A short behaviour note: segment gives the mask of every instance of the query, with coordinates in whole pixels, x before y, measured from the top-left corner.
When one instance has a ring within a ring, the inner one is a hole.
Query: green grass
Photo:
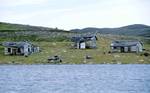
[[[5,56],[3,53],[3,48],[4,47],[0,46],[0,63],[3,64],[9,64],[15,62],[13,63],[20,64],[47,64],[47,58],[55,55],[59,55],[62,59],[63,60],[62,64],[149,64],[150,62],[150,57],[141,56],[140,54],[132,53],[116,53],[108,54],[108,52],[110,49],[109,45],[110,45],[112,39],[107,37],[101,37],[97,42],[97,49],[87,49],[83,50],[77,49],[71,49],[70,44],[71,46],[71,42],[49,42],[43,41],[37,42],[33,42],[34,44],[39,45],[42,51],[38,53],[35,53],[27,57],[21,56]],[[150,50],[150,45],[148,44],[144,44],[144,47],[147,49],[145,50]],[[92,59],[85,60],[85,56],[88,55],[92,57]],[[105,51],[105,55],[104,53]]]
[[[24,41],[37,42],[44,42],[42,41],[51,42],[59,42],[70,41],[70,39],[69,38],[64,36],[61,36],[57,37],[59,36],[55,37],[49,37],[51,36],[47,37],[42,37],[35,35],[21,35],[17,36],[18,35],[11,37],[7,38],[9,37],[3,37],[5,36],[1,37],[0,38],[0,42],[7,41]]]

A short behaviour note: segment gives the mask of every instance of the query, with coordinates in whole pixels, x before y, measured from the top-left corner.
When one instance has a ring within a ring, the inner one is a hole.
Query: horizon
[[[81,30],[87,28],[96,28],[100,29],[107,28],[119,28],[128,26],[139,25],[150,26],[150,25],[142,24],[128,24],[130,25],[126,25],[117,27],[89,27],[77,28],[73,28],[65,31],[68,31],[76,29],[80,29]],[[36,25],[24,24],[18,23],[14,23],[4,22],[0,22],[1,23],[15,24],[18,25],[25,25],[38,27],[42,27],[51,28],[55,29],[56,28],[44,26]],[[56,29],[64,30],[66,29],[58,28]]]
[[[149,11],[150,7],[150,1],[148,0],[108,0],[110,1],[103,0],[99,1],[99,0],[70,0],[71,1],[64,0],[60,1],[50,0],[25,0],[27,1],[19,0],[21,1],[15,0],[2,0],[0,4],[0,10],[1,14],[0,17],[0,21],[3,22],[17,24],[22,24],[34,26],[40,26],[52,28],[56,28],[67,30],[76,29],[80,29],[88,27],[105,28],[113,28],[125,26],[135,24],[139,24],[150,25],[150,21],[149,17],[150,15]]]

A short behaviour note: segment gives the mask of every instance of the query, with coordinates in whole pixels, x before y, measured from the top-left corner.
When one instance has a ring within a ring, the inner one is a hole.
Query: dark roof
[[[31,43],[25,42],[5,42],[4,41],[3,46],[8,47],[24,47],[24,45],[29,44]]]
[[[115,47],[120,46],[120,47],[123,46],[135,46],[140,43],[140,44],[144,45],[139,41],[127,40],[115,40],[117,41],[113,41],[111,44],[111,46],[117,46]]]
[[[95,36],[82,36],[80,37],[72,37],[71,40],[73,42],[80,42],[89,41],[93,39],[94,38],[96,38],[97,41],[97,37]]]

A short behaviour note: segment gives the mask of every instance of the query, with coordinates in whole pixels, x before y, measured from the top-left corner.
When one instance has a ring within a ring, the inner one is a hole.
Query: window
[[[8,48],[8,52],[11,52],[11,48]]]
[[[19,47],[17,51],[19,53],[21,53],[21,49]]]
[[[28,52],[31,52],[30,49],[31,48],[28,48]]]
[[[117,49],[117,47],[113,47],[113,49]]]

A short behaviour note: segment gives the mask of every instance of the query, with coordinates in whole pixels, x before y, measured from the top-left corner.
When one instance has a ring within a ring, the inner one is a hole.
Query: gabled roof
[[[142,44],[143,45],[140,41],[132,40],[115,40],[117,41],[113,41],[111,44],[111,46],[112,46],[116,47],[114,46],[118,47],[116,46],[121,47],[124,46],[122,47],[129,46],[136,46],[138,44]]]
[[[89,41],[93,39],[94,37],[97,41],[97,37],[95,36],[81,36],[79,37],[72,37],[71,40],[73,42],[80,42]]]
[[[3,46],[8,47],[16,47],[21,48],[19,47],[24,47],[24,45],[29,44],[31,43],[27,42],[5,42],[4,41]]]

